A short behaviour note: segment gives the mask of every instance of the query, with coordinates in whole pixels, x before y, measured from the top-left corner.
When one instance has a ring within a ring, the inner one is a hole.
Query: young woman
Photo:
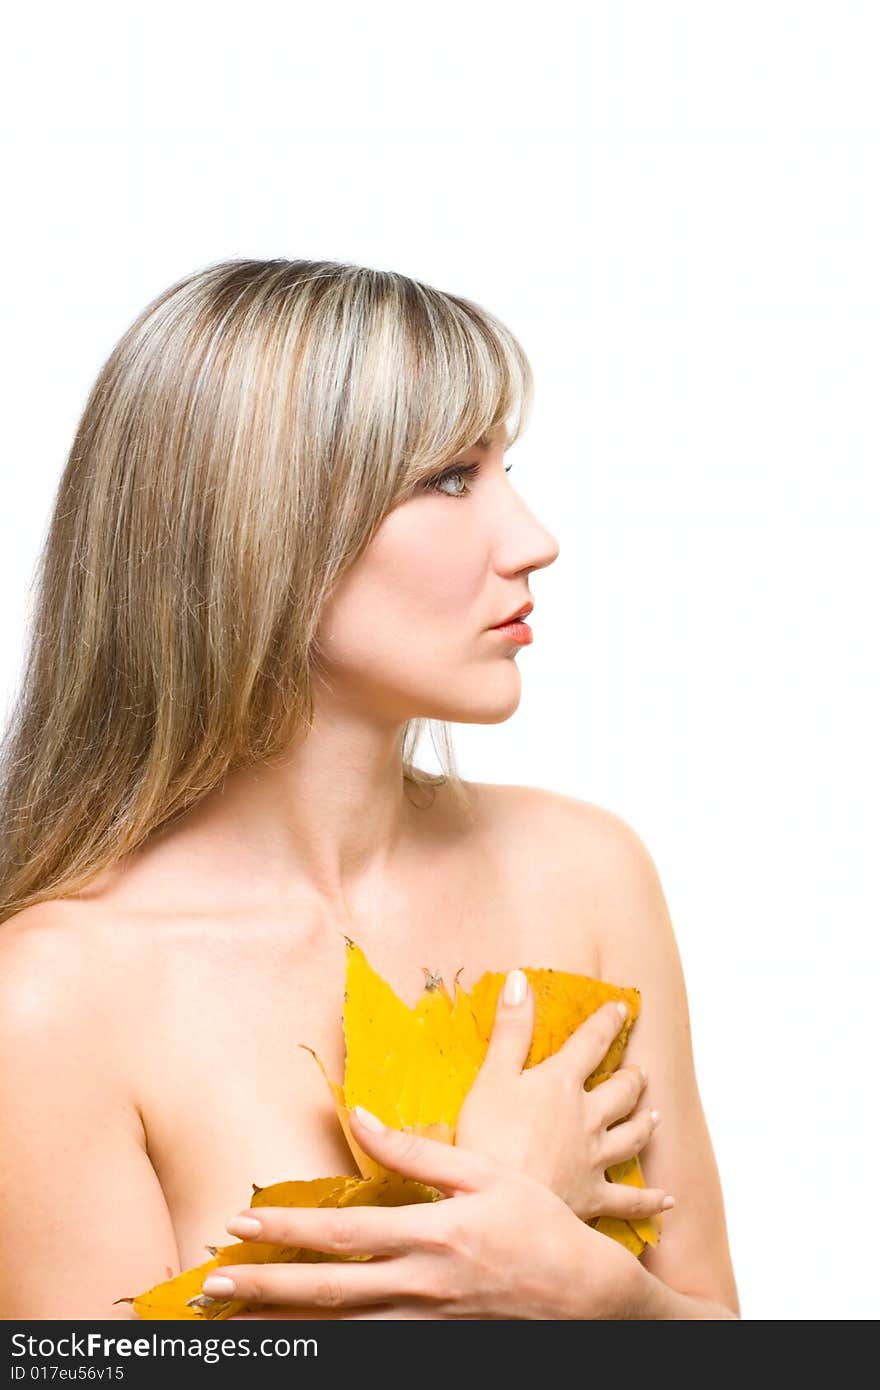
[[[307,1042],[340,1079],[346,933],[410,1005],[424,987],[423,967],[470,986],[485,971],[549,965],[640,988],[643,1006],[623,1069],[589,1093],[582,1087],[621,1025],[605,1005],[551,1059],[524,1072],[535,1004],[501,1000],[488,1057],[462,1112],[456,1146],[358,1127],[364,1147],[391,1167],[441,1187],[450,1200],[412,1208],[262,1213],[265,1239],[375,1255],[371,1261],[238,1268],[236,1289],[263,1316],[503,1318],[738,1317],[718,1174],[697,1090],[681,964],[657,872],[643,842],[623,820],[598,806],[537,787],[463,783],[453,765],[447,722],[500,723],[516,711],[522,689],[516,658],[531,629],[505,621],[532,608],[531,575],[555,560],[559,546],[511,487],[508,456],[533,396],[525,353],[505,326],[476,304],[397,274],[334,262],[234,260],[192,274],[162,293],[124,334],[94,383],[61,481],[43,555],[26,670],[4,747],[0,845],[0,1314],[6,1318],[130,1318],[129,1297],[206,1258],[205,1246],[226,1244],[255,1183],[357,1172]],[[638,1258],[585,1223],[590,1216],[658,1213],[673,1195],[660,1243]],[[424,722],[440,722],[444,774],[432,777],[411,762]],[[605,1181],[607,1166],[640,1152],[646,1191]]]

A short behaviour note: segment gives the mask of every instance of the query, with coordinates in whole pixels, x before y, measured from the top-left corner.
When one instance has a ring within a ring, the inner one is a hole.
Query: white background
[[[468,778],[548,786],[606,806],[628,820],[649,846],[667,893],[688,981],[700,1086],[720,1168],[744,1319],[871,1318],[880,1314],[874,1247],[877,1215],[878,749],[878,475],[880,12],[874,3],[744,0],[731,3],[347,4],[308,8],[291,3],[100,5],[19,8],[4,76],[4,454],[0,541],[0,680],[9,699],[22,657],[26,592],[77,418],[100,365],[135,315],[160,290],[187,272],[229,256],[334,258],[399,270],[482,302],[517,332],[535,368],[537,394],[531,428],[509,456],[512,481],[562,545],[558,562],[533,577],[535,644],[517,657],[525,686],[520,708],[506,725],[456,727],[460,766]]]

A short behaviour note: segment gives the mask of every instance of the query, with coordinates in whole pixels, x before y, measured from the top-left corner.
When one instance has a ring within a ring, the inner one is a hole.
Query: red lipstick
[[[528,603],[519,608],[516,612],[491,629],[499,633],[510,640],[522,645],[530,644],[533,640],[533,631],[524,620],[533,609],[533,603]]]

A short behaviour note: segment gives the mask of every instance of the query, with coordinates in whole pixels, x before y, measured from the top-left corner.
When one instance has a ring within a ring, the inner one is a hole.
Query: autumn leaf
[[[506,977],[504,972],[485,972],[469,993],[461,988],[457,974],[452,999],[440,977],[426,970],[425,988],[414,1009],[406,1005],[371,966],[362,950],[346,936],[347,962],[343,1020],[346,1050],[344,1085],[333,1082],[317,1055],[309,1048],[330,1088],[343,1132],[363,1176],[390,1176],[390,1172],[364,1152],[354,1139],[347,1117],[352,1106],[361,1104],[392,1126],[453,1143],[458,1113],[488,1050],[499,993]],[[607,1080],[619,1066],[641,1008],[640,992],[569,971],[525,968],[535,999],[535,1026],[525,1067],[535,1066],[556,1051],[573,1031],[608,1000],[624,1001],[629,1014],[605,1056],[584,1083],[587,1091]],[[658,1216],[627,1221],[604,1216],[589,1222],[639,1255],[646,1244],[657,1245],[662,1227]],[[645,1186],[637,1156],[606,1171],[609,1181]]]
[[[332,1080],[317,1053],[303,1042],[324,1076],[340,1125],[361,1175],[286,1181],[254,1189],[249,1205],[336,1207],[363,1204],[385,1206],[441,1200],[444,1195],[435,1188],[386,1169],[359,1147],[350,1127],[349,1110],[356,1104],[364,1105],[391,1126],[453,1144],[460,1107],[486,1056],[504,973],[487,971],[468,993],[461,987],[457,974],[451,995],[440,977],[425,968],[425,987],[415,1007],[410,1009],[372,967],[361,949],[348,936],[343,1017],[345,1064],[343,1083]],[[604,1058],[584,1084],[587,1091],[607,1079],[618,1068],[640,1009],[639,991],[560,970],[525,968],[535,996],[535,1028],[525,1067],[537,1065],[557,1050],[571,1033],[608,999],[625,1001],[630,1015]],[[318,1262],[342,1259],[371,1259],[371,1255],[347,1256],[252,1241],[238,1241],[211,1251],[211,1259],[136,1296],[124,1298],[142,1319],[223,1320],[249,1309],[245,1301],[214,1299],[200,1293],[203,1281],[215,1268],[238,1263]],[[601,1216],[588,1223],[639,1256],[647,1243],[656,1245],[661,1231],[659,1218],[629,1221]],[[607,1170],[609,1181],[645,1186],[637,1157]]]
[[[202,1284],[211,1272],[226,1265],[370,1259],[369,1255],[338,1256],[331,1253],[245,1240],[220,1247],[212,1258],[136,1296],[115,1300],[131,1304],[136,1315],[145,1320],[224,1320],[248,1309],[247,1301],[216,1299],[201,1293]],[[441,1194],[434,1188],[415,1180],[395,1175],[389,1178],[365,1180],[351,1176],[310,1180],[294,1180],[254,1189],[250,1206],[322,1207],[359,1205],[394,1206],[439,1200]]]

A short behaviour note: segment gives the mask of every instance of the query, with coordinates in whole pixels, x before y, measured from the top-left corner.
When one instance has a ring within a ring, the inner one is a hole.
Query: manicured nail
[[[666,1210],[670,1209],[675,1206],[675,1199],[672,1195],[667,1195],[662,1202],[662,1208]]]
[[[375,1132],[381,1132],[386,1128],[378,1117],[361,1105],[355,1105],[352,1110],[361,1124],[368,1129]]]
[[[252,1238],[258,1236],[262,1229],[261,1223],[258,1219],[248,1216],[236,1216],[229,1221],[226,1228],[231,1234],[244,1238]]]
[[[653,1109],[650,1111],[650,1115],[655,1126],[660,1123],[661,1115],[658,1109]]]
[[[508,973],[504,988],[504,1004],[516,1006],[522,1003],[525,998],[527,986],[527,978],[522,970],[514,969]]]
[[[202,1292],[209,1296],[228,1296],[234,1292],[235,1285],[233,1280],[225,1276],[211,1275],[203,1281]]]
[[[617,1001],[617,1009],[622,1019],[625,1020],[628,1016],[628,1009],[625,1003],[621,1001]]]

